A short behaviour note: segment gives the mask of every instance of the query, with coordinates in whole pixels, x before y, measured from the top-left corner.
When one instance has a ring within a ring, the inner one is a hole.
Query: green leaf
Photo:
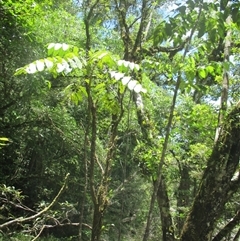
[[[186,6],[182,6],[176,9],[182,14],[185,14],[186,8]]]
[[[199,76],[204,79],[205,78],[207,77],[207,73],[205,69],[204,68],[200,68],[198,71]]]
[[[4,137],[0,137],[0,146],[4,146],[7,145],[10,140],[8,138]]]
[[[9,141],[9,139],[5,137],[0,137],[0,141]]]
[[[206,32],[205,19],[204,17],[204,21],[201,21],[199,30],[198,31],[198,38],[201,38]]]
[[[240,16],[239,12],[239,8],[237,7],[233,9],[232,12],[232,19],[234,23],[238,22]]]
[[[103,89],[106,85],[105,83],[99,83],[99,85],[98,83],[94,89],[97,90]]]
[[[230,62],[223,62],[223,68],[227,71],[229,71],[230,67],[231,63],[230,65]]]
[[[47,80],[45,81],[46,85],[47,83],[48,89],[51,89],[51,82]]]
[[[214,67],[210,65],[209,64],[206,68],[207,72],[213,75],[214,75]]]
[[[165,26],[165,31],[168,36],[171,36],[172,34],[172,25],[169,23],[168,22]]]

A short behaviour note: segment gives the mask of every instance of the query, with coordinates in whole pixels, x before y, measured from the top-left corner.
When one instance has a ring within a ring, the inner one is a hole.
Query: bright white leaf
[[[139,93],[140,93],[142,89],[142,85],[140,84],[136,84],[136,86],[134,88],[134,92]]]
[[[123,85],[125,85],[130,81],[131,77],[127,76],[126,76],[121,79],[123,80],[121,80]]]
[[[144,87],[143,89],[142,87],[141,92],[146,93],[147,93],[147,91]]]
[[[68,66],[66,69],[65,67],[64,74],[67,74],[71,72],[73,70]]]
[[[137,81],[135,80],[133,80],[128,83],[128,88],[131,90],[133,90],[137,83]]]
[[[69,63],[72,68],[77,68],[77,66],[75,62],[70,58],[67,59]]]
[[[67,62],[67,61],[64,60],[63,59],[62,64],[64,68],[64,73],[67,74],[71,72],[72,70]]]
[[[48,49],[50,49],[54,47],[55,45],[55,43],[51,43],[48,45]]]
[[[128,67],[129,63],[128,61],[123,61],[123,65],[126,67]]]
[[[144,105],[143,104],[142,96],[139,94],[137,94],[136,103],[136,104],[139,109],[143,109]]]
[[[131,62],[129,62],[129,66],[131,70],[133,70],[135,66],[135,64]]]
[[[134,64],[135,69],[138,70],[140,69],[140,66],[138,64]]]
[[[56,43],[54,47],[55,50],[60,50],[58,49],[62,48],[62,44],[58,43]]]
[[[37,60],[36,62],[36,66],[38,70],[39,71],[43,71],[44,69],[44,61],[42,60]]]
[[[50,69],[53,67],[53,62],[47,59],[44,59],[44,61],[46,65],[47,68]]]
[[[63,71],[65,68],[65,66],[61,63],[57,63],[57,67],[56,71],[59,73]]]
[[[64,43],[62,44],[62,48],[65,52],[69,47],[69,45]]]
[[[123,65],[124,61],[125,60],[118,60],[117,64],[120,66]]]
[[[62,65],[66,67],[65,68],[69,67],[69,65],[66,60],[63,59],[62,61]]]
[[[78,68],[81,69],[82,68],[82,64],[80,60],[78,60],[80,59],[75,56],[73,58],[73,59],[75,62]]]
[[[124,78],[124,74],[122,73],[115,73],[115,76],[114,76],[116,80],[120,80],[123,76]]]
[[[37,72],[36,65],[33,63],[31,63],[31,65],[30,63],[26,69],[26,72],[30,74],[36,73]]]
[[[109,72],[112,79],[113,77],[114,79],[116,72],[115,71],[111,71]]]

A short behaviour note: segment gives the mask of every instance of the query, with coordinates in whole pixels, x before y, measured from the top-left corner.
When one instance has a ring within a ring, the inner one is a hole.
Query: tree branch
[[[152,56],[157,53],[163,52],[168,53],[170,53],[172,57],[178,52],[184,49],[184,48],[186,44],[189,40],[189,38],[186,38],[179,46],[173,47],[165,47],[161,46],[151,47],[148,49],[146,49],[142,48],[143,55],[144,54],[148,56]]]

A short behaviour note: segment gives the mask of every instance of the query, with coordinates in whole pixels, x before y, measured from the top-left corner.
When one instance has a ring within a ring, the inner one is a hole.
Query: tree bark
[[[234,241],[238,241],[240,236],[240,227],[239,229],[233,240]]]
[[[227,116],[221,132],[210,157],[203,175],[199,190],[195,198],[193,205],[184,225],[180,239],[182,241],[206,241],[210,239],[210,235],[217,220],[220,216],[225,204],[233,194],[235,192],[239,189],[240,177],[236,180],[231,180],[239,164],[240,152],[240,101]],[[235,187],[237,183],[238,187]]]
[[[177,193],[177,210],[178,214],[177,221],[177,225],[178,236],[181,231],[184,224],[184,218],[183,218],[185,213],[183,209],[184,208],[186,208],[190,206],[190,181],[191,183],[189,172],[189,168],[185,165],[183,164],[180,169],[180,181]]]
[[[99,203],[95,204],[94,205],[94,212],[93,217],[92,230],[92,234],[91,241],[99,241],[101,236],[102,231],[102,227],[103,213],[104,211]]]
[[[164,177],[162,175],[162,178],[159,186],[158,187],[157,196],[157,200],[160,212],[161,219],[162,237],[162,241],[174,241],[174,229],[171,215],[170,210],[170,205],[168,196],[167,189]]]
[[[216,235],[212,241],[220,241],[230,233],[237,224],[238,226],[240,219],[240,211],[239,209],[237,213],[234,217],[224,228],[220,230],[220,232]]]
[[[216,131],[215,141],[217,141],[217,139],[221,131],[221,128],[224,118],[225,113],[226,115],[228,98],[229,86],[229,75],[228,71],[225,66],[223,73],[222,88],[221,95],[221,99],[219,115],[218,120],[218,127]],[[229,63],[230,52],[231,46],[231,30],[228,30],[226,33],[225,41],[224,46],[224,63]],[[226,20],[226,25],[229,26],[232,22],[231,16],[229,15]]]

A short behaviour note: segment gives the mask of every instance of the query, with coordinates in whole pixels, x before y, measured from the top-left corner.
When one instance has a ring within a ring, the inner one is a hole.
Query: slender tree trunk
[[[102,226],[103,216],[105,209],[104,207],[103,209],[103,204],[99,203],[95,204],[94,205],[94,210],[92,226],[92,232],[91,241],[100,241],[100,239],[102,231]]]
[[[184,224],[184,217],[181,215],[184,215],[185,211],[183,208],[186,208],[190,206],[190,177],[188,168],[186,165],[182,165],[181,167],[180,174],[180,181],[177,193],[177,208],[178,212],[177,223],[177,231],[180,233]]]
[[[79,233],[78,237],[78,241],[82,241],[82,230],[84,214],[84,209],[86,198],[88,186],[88,155],[87,150],[88,142],[89,128],[89,124],[88,124],[86,129],[84,143],[84,174],[85,180],[84,186],[83,195],[81,200],[79,200],[79,208],[80,212],[79,217],[79,229],[78,233]],[[89,113],[88,116],[89,118]]]
[[[218,121],[218,126],[216,130],[215,141],[216,142],[220,134],[222,127],[223,120],[227,110],[228,95],[229,89],[229,76],[228,69],[225,67],[223,71],[222,89],[221,94],[220,107]],[[230,52],[231,42],[231,32],[232,31],[228,30],[225,38],[224,49],[224,63],[227,64],[229,63]],[[231,16],[228,16],[226,20],[226,25],[229,27],[232,21]]]
[[[162,237],[162,241],[174,241],[174,229],[171,215],[170,210],[170,205],[168,196],[167,189],[164,177],[162,176],[161,182],[159,186],[158,187],[157,196],[157,200],[160,212],[161,219]]]

